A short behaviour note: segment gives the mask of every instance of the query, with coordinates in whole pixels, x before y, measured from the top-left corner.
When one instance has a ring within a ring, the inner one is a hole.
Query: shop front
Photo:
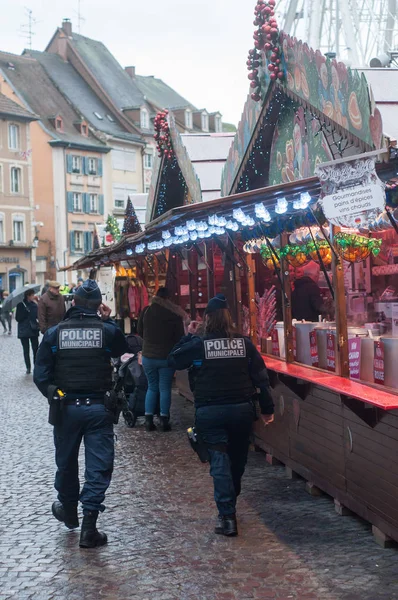
[[[32,281],[32,275],[31,271],[32,267],[31,253],[31,249],[13,248],[2,248],[0,252],[0,289],[2,289],[10,292],[28,282]]]

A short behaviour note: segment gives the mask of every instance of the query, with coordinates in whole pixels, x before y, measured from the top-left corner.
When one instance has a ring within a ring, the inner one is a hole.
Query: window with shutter
[[[74,155],[73,157],[72,155],[72,173],[79,174],[81,173],[82,169],[82,160],[80,156],[78,156]]]
[[[98,210],[99,214],[104,215],[104,195],[102,194],[101,193],[98,197]]]
[[[69,235],[70,241],[70,252],[73,253],[75,252],[75,232],[73,231],[71,231]]]
[[[74,233],[74,243],[75,251],[79,252],[83,252],[84,250],[84,241],[83,232],[81,231],[75,230]]]
[[[68,173],[72,173],[73,169],[73,159],[72,155],[67,155],[66,157],[67,171]]]
[[[74,196],[73,192],[67,192],[67,208],[68,212],[74,212]]]

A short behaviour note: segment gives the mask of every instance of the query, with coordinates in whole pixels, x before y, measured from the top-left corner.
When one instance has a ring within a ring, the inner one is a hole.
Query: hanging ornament
[[[356,234],[352,234],[341,232],[335,235],[334,240],[337,252],[345,260],[352,263],[365,261],[372,253],[375,257],[380,253],[382,240],[363,237]]]
[[[332,251],[327,241],[323,240],[324,241],[316,242],[310,241],[307,245],[307,252],[310,259],[317,263],[320,263],[319,256],[321,257],[322,261],[325,266],[329,266],[332,262]]]
[[[302,266],[308,263],[309,259],[306,252],[306,248],[301,245],[287,245],[281,249],[280,253],[288,262],[292,267],[297,268]]]
[[[275,10],[276,0],[258,0],[254,13],[255,19],[253,23],[257,29],[253,32],[254,44],[254,48],[249,51],[247,63],[247,67],[249,71],[248,77],[251,82],[252,93],[251,98],[255,101],[261,101],[261,85],[258,68],[261,66],[261,51],[264,50],[267,56],[268,68],[270,72],[271,81],[284,80],[284,73],[281,67],[281,61],[282,49],[279,40],[279,30],[275,14]]]
[[[278,253],[271,250],[268,245],[265,244],[260,247],[260,252],[263,262],[268,269],[275,272],[275,264],[278,269],[280,266],[280,262]]]
[[[164,110],[159,112],[158,112],[154,120],[154,125],[155,131],[154,138],[157,143],[157,147],[159,158],[164,156],[166,160],[174,160],[174,152],[171,139],[168,120],[168,110]]]

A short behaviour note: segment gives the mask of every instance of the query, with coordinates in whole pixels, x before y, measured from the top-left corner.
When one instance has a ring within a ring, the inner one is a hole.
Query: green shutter
[[[74,231],[71,231],[69,235],[70,239],[70,252],[73,253],[75,252],[75,240]]]
[[[98,210],[99,214],[104,215],[104,196],[103,194],[99,194],[98,197]]]
[[[73,212],[73,192],[67,192],[67,211],[69,212]]]
[[[89,195],[88,193],[83,193],[82,196],[82,200],[83,212],[88,213],[90,212],[90,208]]]
[[[102,159],[98,159],[97,162],[97,175],[102,177],[103,173],[103,161]]]
[[[81,157],[81,173],[87,175],[88,173],[88,162],[86,158],[87,157]]]
[[[72,155],[66,155],[67,171],[68,173],[72,173],[72,163],[73,165]]]
[[[88,254],[92,249],[92,236],[91,232],[87,231],[85,231],[84,234],[84,250],[85,254]]]

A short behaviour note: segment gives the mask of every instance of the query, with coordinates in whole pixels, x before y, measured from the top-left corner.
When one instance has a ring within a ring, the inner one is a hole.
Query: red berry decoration
[[[174,157],[174,153],[171,140],[169,126],[167,116],[168,118],[168,110],[158,112],[154,120],[155,133],[154,137],[157,143],[157,149],[159,158],[163,157],[168,160],[172,160]]]
[[[261,88],[260,75],[258,69],[262,66],[267,66],[271,81],[281,80],[285,77],[282,67],[281,55],[282,51],[279,42],[279,30],[275,12],[276,0],[257,0],[254,12],[255,17],[254,24],[257,29],[253,32],[254,44],[254,48],[250,50],[247,62],[248,74],[248,78],[252,89],[258,88],[251,94],[251,98],[255,101],[261,101]],[[260,54],[263,49],[267,56],[267,65],[262,65],[261,54]]]

